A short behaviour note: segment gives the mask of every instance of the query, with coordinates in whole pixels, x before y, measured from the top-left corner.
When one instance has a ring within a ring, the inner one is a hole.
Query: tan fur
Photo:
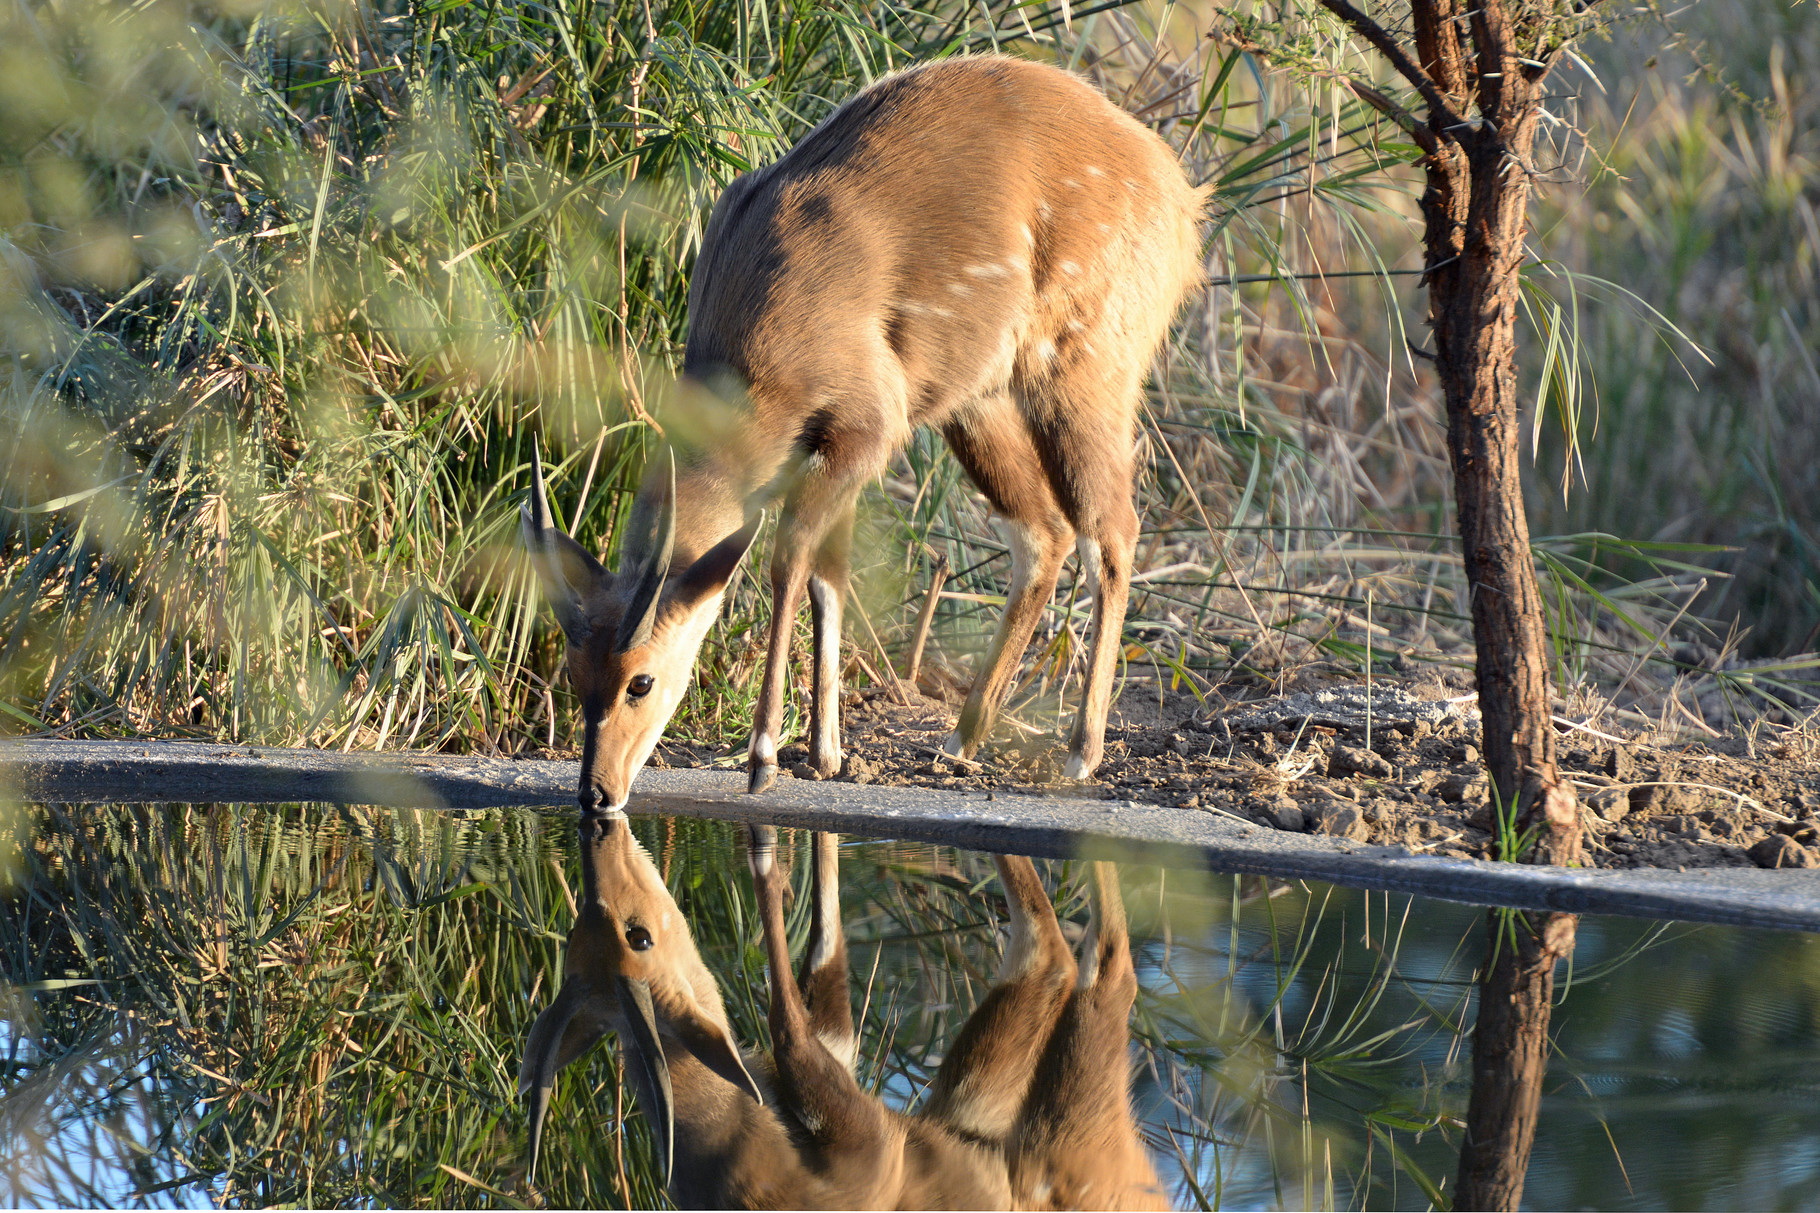
[[[1034,866],[1028,858],[1005,856],[996,860],[1011,908],[1012,936],[997,984],[963,1026],[916,1116],[894,1113],[859,1088],[852,1075],[821,1043],[812,1028],[817,1009],[807,1005],[789,967],[781,876],[770,855],[776,831],[762,825],[750,829],[751,860],[772,981],[770,1018],[779,1101],[809,1128],[811,1151],[847,1208],[1167,1208],[1162,1189],[1137,1132],[1129,1099],[1128,1021],[1137,989],[1115,866],[1094,864],[1091,963],[1076,966]],[[817,903],[834,892],[820,888],[833,870],[817,863]]]
[[[839,768],[838,650],[854,498],[920,425],[936,428],[1012,532],[1017,565],[1002,622],[949,747],[969,757],[986,738],[1075,537],[1097,587],[1084,693],[1066,773],[1084,779],[1098,765],[1138,526],[1132,499],[1135,416],[1143,377],[1181,299],[1198,279],[1201,193],[1189,186],[1167,145],[1079,78],[1051,67],[994,55],[946,60],[884,78],[845,104],[776,163],[735,179],[715,208],[692,279],[684,383],[664,419],[676,456],[676,566],[687,567],[748,521],[756,504],[783,497],[772,567],[773,625],[748,758],[752,791],[774,780],[792,627],[806,591],[816,620],[809,761],[826,775]],[[615,804],[648,751],[649,721],[606,706],[598,760],[583,773]],[[686,679],[704,628],[676,629],[639,659],[663,682]],[[654,471],[641,489],[633,536],[644,535],[668,481]],[[584,597],[609,616],[620,597],[604,590]],[[719,589],[685,608],[712,617]],[[571,673],[596,655],[571,648]]]
[[[963,1026],[916,1115],[893,1112],[858,1086],[851,1069],[853,1030],[846,949],[839,931],[837,841],[831,834],[814,836],[814,923],[800,978],[791,971],[783,909],[783,879],[771,827],[752,827],[749,854],[772,982],[769,1016],[775,1056],[745,1059],[766,1097],[762,1106],[728,1079],[730,1062],[710,1059],[719,1039],[731,1040],[720,1000],[660,877],[621,819],[583,823],[584,900],[569,945],[564,986],[527,1045],[526,1076],[543,1023],[580,990],[582,1009],[569,1020],[554,1061],[567,1066],[611,1026],[625,1032],[611,991],[616,977],[633,976],[651,986],[674,1093],[676,1160],[670,1193],[679,1207],[776,1208],[1163,1208],[1162,1192],[1134,1126],[1129,1100],[1128,1019],[1136,988],[1114,869],[1095,865],[1093,965],[1076,966],[1032,862],[1017,856],[997,860],[1011,910],[1012,935],[996,986]],[[634,953],[623,943],[628,924],[662,927],[649,949]]]

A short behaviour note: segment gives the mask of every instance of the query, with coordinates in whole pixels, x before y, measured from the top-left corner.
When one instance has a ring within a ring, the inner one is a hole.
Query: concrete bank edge
[[[1204,811],[1104,800],[1096,787],[1077,797],[969,792],[790,780],[761,797],[743,794],[743,771],[650,768],[640,778],[630,808],[641,813],[747,820],[1042,856],[1112,858],[1226,872],[1309,879],[1481,905],[1605,914],[1820,932],[1820,872],[1705,869],[1690,872],[1574,870],[1413,855],[1397,847],[1371,847],[1332,838],[1285,833]],[[253,803],[321,801],[431,808],[574,807],[575,761],[494,759],[402,753],[365,754],[159,741],[83,741],[0,740],[0,785],[27,800],[99,803],[194,801]]]

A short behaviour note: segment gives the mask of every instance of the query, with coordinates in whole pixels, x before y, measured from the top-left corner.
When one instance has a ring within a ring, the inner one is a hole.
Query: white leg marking
[[[943,743],[942,749],[945,754],[954,757],[962,757],[963,745],[958,730],[950,733]]]
[[[1096,981],[1099,969],[1099,960],[1097,944],[1098,926],[1096,921],[1090,923],[1081,946],[1081,954],[1079,962],[1077,988],[1085,990],[1091,987]]]
[[[838,1062],[850,1073],[854,1070],[857,1057],[858,1041],[856,1036],[835,1036],[817,1033],[817,1038],[834,1058]]]
[[[1090,594],[1097,594],[1099,585],[1103,556],[1101,546],[1097,541],[1087,537],[1082,536],[1077,538],[1077,549]]]

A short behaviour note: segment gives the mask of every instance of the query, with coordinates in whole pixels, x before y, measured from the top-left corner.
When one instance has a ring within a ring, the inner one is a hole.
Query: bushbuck
[[[680,1207],[961,1208],[1163,1207],[1160,1187],[1136,1133],[1130,1110],[1127,1024],[1136,986],[1112,866],[1094,867],[1095,924],[1078,971],[1033,864],[1015,856],[997,860],[1011,909],[1011,936],[996,986],[963,1027],[916,1116],[894,1112],[860,1088],[851,1071],[857,1047],[838,897],[837,838],[820,833],[813,838],[813,915],[800,978],[791,971],[773,829],[753,827],[748,848],[770,971],[773,1059],[742,1055],[734,1045],[720,1000],[673,899],[621,814],[584,816],[582,827],[583,891],[560,992],[531,1028],[519,1088],[529,1100],[532,1183],[554,1076],[611,1028],[617,1031],[641,1109],[653,1127],[672,1197]]]
[[[540,479],[523,514],[523,534],[568,640],[569,671],[584,712],[584,756],[579,796],[584,807],[619,807],[677,703],[736,561],[750,542],[759,507],[782,498],[771,565],[772,625],[748,753],[749,791],[774,783],[793,622],[806,590],[814,623],[808,762],[826,777],[840,769],[839,644],[855,499],[919,425],[937,429],[1003,523],[1013,561],[1004,614],[945,749],[969,759],[987,737],[1073,541],[1095,596],[1082,699],[1063,774],[1083,780],[1099,765],[1139,523],[1133,504],[1135,417],[1144,376],[1180,302],[1201,275],[1198,225],[1205,194],[1188,183],[1170,148],[1082,79],[1058,69],[997,55],[941,60],[883,78],[844,104],[777,162],[734,179],[714,209],[692,277],[682,384],[664,419],[670,446],[645,473],[616,575],[553,526]]]

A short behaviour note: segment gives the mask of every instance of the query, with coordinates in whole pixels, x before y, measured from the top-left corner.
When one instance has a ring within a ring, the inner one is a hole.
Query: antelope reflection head
[[[519,1075],[519,1095],[529,1097],[531,1172],[533,1178],[554,1077],[612,1029],[617,1032],[641,1103],[657,1136],[667,1179],[673,1167],[678,1088],[671,1069],[684,1056],[692,1063],[684,1092],[692,1114],[703,1095],[733,1096],[735,1087],[762,1104],[763,1094],[747,1068],[729,1029],[718,985],[700,958],[686,921],[647,851],[637,842],[623,813],[584,815],[580,825],[582,892],[566,954],[564,981],[556,999],[534,1022]]]

